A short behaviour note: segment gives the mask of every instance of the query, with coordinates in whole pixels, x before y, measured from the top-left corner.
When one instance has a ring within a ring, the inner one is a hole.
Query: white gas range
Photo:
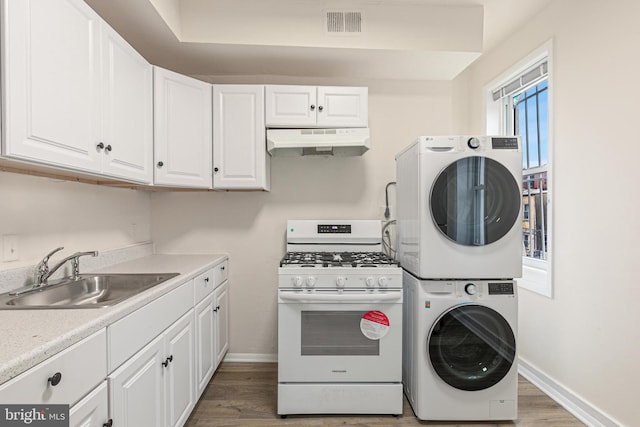
[[[373,220],[327,221],[289,220],[287,226],[287,253],[282,260],[279,268],[278,313],[278,414],[285,416],[291,414],[401,414],[403,401],[402,388],[402,270],[395,261],[382,252],[382,222]]]

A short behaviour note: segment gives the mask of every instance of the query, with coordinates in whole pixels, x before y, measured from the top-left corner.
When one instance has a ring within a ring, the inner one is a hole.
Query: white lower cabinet
[[[216,306],[214,311],[215,315],[215,341],[216,359],[215,368],[217,369],[227,352],[229,347],[228,331],[229,329],[228,321],[229,317],[228,312],[229,301],[228,286],[228,282],[224,281],[214,292],[214,295]]]
[[[165,427],[183,426],[195,404],[194,366],[194,335],[193,312],[189,311],[164,332],[145,347],[109,376],[111,415],[114,425],[134,427]]]
[[[216,276],[215,288],[201,286],[198,289],[198,278],[196,278],[196,295],[200,294],[198,290],[210,289],[208,294],[195,306],[196,338],[196,384],[197,390],[196,397],[200,397],[204,391],[215,371],[223,359],[229,347],[228,332],[228,295],[227,266],[226,262],[216,268],[213,274],[207,272],[206,276]]]
[[[163,335],[159,336],[112,374],[109,377],[111,417],[116,425],[127,426],[140,426],[159,427],[164,426],[164,382],[162,364],[165,358]]]
[[[79,402],[69,409],[69,427],[100,427],[111,426],[112,422],[109,421],[108,414],[108,396],[107,381],[105,380],[90,393]]]
[[[0,385],[0,404],[70,404],[69,420],[71,427],[102,427],[106,426],[141,427],[180,427],[185,424],[197,401],[228,349],[228,279],[227,258],[221,263],[117,321]]]
[[[197,397],[200,397],[206,387],[214,372],[216,363],[215,336],[215,317],[214,315],[215,303],[213,294],[209,294],[206,298],[197,305],[195,309],[196,333],[196,377]]]
[[[105,330],[103,329],[42,362],[0,386],[0,403],[5,404],[66,404],[73,405],[100,383],[106,377],[106,343]]]
[[[195,359],[194,348],[195,331],[193,319],[193,309],[167,331],[166,336],[166,347],[168,356],[165,360],[163,367],[165,371],[165,382],[166,426],[170,427],[181,426],[185,424],[196,402],[195,393],[195,375],[194,365]]]

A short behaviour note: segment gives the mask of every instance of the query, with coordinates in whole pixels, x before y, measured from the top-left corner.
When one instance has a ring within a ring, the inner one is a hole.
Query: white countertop
[[[89,272],[94,273],[180,273],[180,275],[111,307],[103,308],[33,310],[0,310],[0,384],[5,382],[95,332],[109,325],[203,272],[225,260],[228,256],[222,253],[213,255],[152,255]]]

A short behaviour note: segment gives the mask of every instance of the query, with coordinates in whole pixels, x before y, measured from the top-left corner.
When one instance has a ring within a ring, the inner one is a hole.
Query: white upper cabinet
[[[213,116],[214,141],[213,146],[214,173],[213,178],[214,189],[239,190],[270,190],[270,159],[266,151],[266,134],[264,114],[264,86],[258,85],[214,85],[213,95],[214,99]]]
[[[85,172],[102,174],[143,183],[151,183],[152,115],[151,87],[152,83],[151,66],[107,25],[90,7],[80,0],[44,0],[14,1],[4,0],[2,24],[4,43],[2,56],[4,85],[5,131],[2,153],[8,157]]]
[[[104,151],[102,172],[108,175],[142,182],[151,183],[153,176],[152,162],[153,158],[153,72],[152,66],[109,26],[104,23],[102,35],[102,86],[103,92],[102,141],[105,146]],[[111,150],[106,149],[111,145]]]
[[[265,90],[266,98],[266,126],[291,126],[308,127],[316,125],[317,98],[317,88],[313,86],[268,85]]]
[[[212,85],[159,67],[154,67],[155,163],[155,184],[160,185],[208,188],[212,187]]]
[[[2,59],[3,65],[4,90],[5,138],[3,142],[3,154],[12,157],[97,172],[101,167],[101,152],[95,148],[100,141],[100,105],[98,101],[100,92],[100,18],[82,0],[42,0],[20,1],[3,0],[3,29],[4,47]]]
[[[276,85],[266,85],[266,127],[368,127],[368,87],[343,87]]]

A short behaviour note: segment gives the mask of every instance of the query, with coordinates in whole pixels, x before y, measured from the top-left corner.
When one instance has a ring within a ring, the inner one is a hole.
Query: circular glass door
[[[446,167],[437,178],[431,190],[430,203],[432,217],[439,230],[450,239],[459,244],[470,246],[481,246],[495,242],[507,234],[518,220],[522,196],[519,185],[507,168],[493,159],[477,156],[460,159]]]
[[[512,367],[516,352],[516,343],[514,334],[506,320],[497,312],[487,307],[476,305],[460,305],[442,315],[432,327],[427,344],[427,349],[431,363],[438,376],[451,386],[462,390],[473,391],[486,389],[498,383]]]

